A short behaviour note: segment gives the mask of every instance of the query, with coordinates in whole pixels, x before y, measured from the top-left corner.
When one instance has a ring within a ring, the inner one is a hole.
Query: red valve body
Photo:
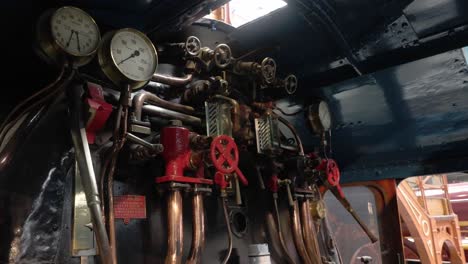
[[[187,128],[175,126],[169,126],[163,128],[161,132],[161,142],[164,147],[162,155],[166,163],[164,176],[156,178],[156,182],[159,183],[167,182],[171,181],[187,183],[212,184],[213,181],[202,178],[188,177],[184,176],[184,171],[191,166],[190,162],[192,153],[190,146],[190,141],[189,136],[190,132]]]

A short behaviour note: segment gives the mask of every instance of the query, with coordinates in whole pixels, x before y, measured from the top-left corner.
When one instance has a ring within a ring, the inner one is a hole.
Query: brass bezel
[[[310,105],[308,111],[309,111],[308,116],[309,122],[314,132],[318,135],[320,135],[325,132],[330,130],[331,129],[333,124],[331,122],[330,127],[327,131],[324,127],[321,120],[319,114],[319,107],[320,103],[324,102],[327,106],[329,110],[328,102],[322,100],[317,102]],[[330,115],[330,120],[332,118]],[[329,109],[330,114],[331,114],[330,110]]]
[[[123,31],[127,31],[132,32],[139,35],[152,49],[153,53],[152,54],[155,62],[153,74],[155,73],[158,65],[158,58],[156,49],[150,39],[143,33],[135,29],[129,28],[124,28],[119,30],[113,31],[106,33],[102,39],[102,43],[97,53],[98,55],[98,61],[101,68],[105,75],[115,84],[120,87],[124,85],[129,85],[134,90],[142,87],[150,81],[152,76],[151,76],[146,80],[133,80],[126,76],[117,66],[113,56],[112,55],[110,46],[113,38],[116,34]]]
[[[94,50],[85,55],[79,55],[71,53],[65,50],[52,35],[52,18],[59,10],[68,9],[77,9],[91,19],[98,31],[98,43],[101,43],[101,37],[99,29],[94,19],[87,13],[83,10],[72,6],[65,6],[60,8],[47,10],[39,18],[36,28],[36,47],[40,56],[49,63],[62,65],[68,60],[75,66],[81,66],[87,64],[92,60],[98,49],[99,45],[96,46]]]

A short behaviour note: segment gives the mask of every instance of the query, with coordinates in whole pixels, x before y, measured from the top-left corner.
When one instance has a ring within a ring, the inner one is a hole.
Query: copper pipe
[[[311,264],[313,263],[308,255],[303,239],[303,235],[302,234],[300,217],[299,206],[297,201],[298,200],[294,201],[294,205],[291,210],[292,230],[295,245],[299,255],[304,263],[307,264]]]
[[[301,210],[300,215],[301,213],[301,220],[303,233],[303,237],[308,255],[311,259],[313,264],[320,264],[321,262],[320,257],[320,253],[318,249],[318,243],[315,230],[312,224],[310,214],[310,204],[308,199],[306,199],[300,203]]]
[[[57,97],[57,94],[66,87],[73,79],[76,73],[73,69],[64,79],[65,72],[61,72],[58,78],[53,82],[41,90],[37,92],[16,106],[8,115],[4,120],[1,126],[0,135],[0,147],[6,143],[4,141],[9,131],[24,115],[33,110],[40,105],[45,103],[52,98]],[[41,94],[46,92],[50,92],[49,93],[40,98],[38,98],[30,104],[27,103],[34,99]],[[20,113],[14,113],[19,111],[21,107],[27,105]],[[8,120],[14,117],[16,118],[10,121]]]
[[[201,254],[204,247],[205,241],[205,233],[204,212],[203,195],[200,193],[196,193],[193,197],[192,204],[193,208],[192,212],[193,216],[193,226],[192,243],[190,253],[186,263],[191,264],[196,264],[200,263],[201,259]]]
[[[109,170],[107,178],[108,210],[108,217],[107,219],[109,231],[109,241],[113,262],[115,264],[117,263],[117,259],[116,250],[117,246],[116,243],[115,220],[114,214],[113,191],[113,187],[115,170],[119,152],[122,148],[126,141],[127,126],[128,112],[128,103],[127,103],[131,88],[127,85],[121,92],[120,99],[120,104],[116,114],[116,118],[114,130],[113,132],[114,140],[110,157],[110,164],[108,170]]]
[[[225,96],[219,95],[214,95],[213,98],[216,98],[228,101],[231,104],[232,108],[231,115],[232,113],[233,131],[235,133],[240,130],[240,107],[237,101],[231,98]]]
[[[193,75],[191,74],[187,74],[186,76],[182,77],[175,77],[166,75],[158,74],[154,74],[151,80],[155,82],[156,82],[169,85],[172,86],[182,86],[187,84],[191,82],[193,78]]]
[[[167,254],[165,260],[165,264],[178,264],[182,263],[183,239],[183,232],[182,199],[181,194],[179,190],[170,190],[167,199],[167,211],[168,241]]]
[[[49,84],[20,103],[13,108],[4,120],[0,126],[0,130],[2,133],[4,129],[7,124],[9,119],[10,119],[14,116],[18,116],[18,113],[15,113],[21,108],[26,105],[33,99],[41,94],[46,92],[55,87],[63,77],[65,72],[66,65],[63,65],[58,76],[53,82],[49,83]]]
[[[295,264],[292,257],[290,255],[285,243],[284,236],[282,231],[280,217],[277,199],[277,194],[273,197],[275,213],[277,225],[277,228],[280,241],[280,244],[284,253],[286,257],[287,262],[291,264]]]
[[[157,106],[175,111],[191,115],[195,112],[194,108],[189,106],[183,105],[176,103],[170,102],[162,99],[156,95],[152,93],[146,92],[141,92],[133,98],[133,102],[134,112],[135,116],[138,121],[141,121],[142,110],[144,102],[150,102]]]
[[[229,217],[227,206],[227,201],[226,197],[222,197],[223,209],[225,221],[227,226],[228,240],[228,250],[226,255],[223,261],[222,260],[222,264],[226,264],[229,260],[232,252],[233,243],[232,238],[232,232]]]

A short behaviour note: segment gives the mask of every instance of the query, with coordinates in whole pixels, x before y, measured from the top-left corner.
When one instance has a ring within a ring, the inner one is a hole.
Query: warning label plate
[[[146,219],[146,201],[145,196],[133,195],[126,195],[122,196],[114,196],[114,214],[116,219],[123,219],[125,224],[129,223],[130,219]]]

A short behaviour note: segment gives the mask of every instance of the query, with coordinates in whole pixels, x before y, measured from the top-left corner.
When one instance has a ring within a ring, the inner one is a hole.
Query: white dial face
[[[68,53],[75,56],[86,56],[92,54],[98,48],[100,40],[100,35],[98,27],[92,18],[82,10],[74,7],[62,7],[53,14],[51,20],[51,27],[52,35],[58,45]]]
[[[319,104],[318,111],[319,118],[322,125],[325,131],[327,131],[330,129],[331,125],[331,119],[330,112],[328,106],[328,105],[325,101],[321,101]]]
[[[113,37],[110,45],[112,58],[119,71],[128,78],[134,81],[148,81],[156,71],[157,61],[155,48],[149,39],[141,33],[140,34],[132,30],[125,29],[116,33]]]

